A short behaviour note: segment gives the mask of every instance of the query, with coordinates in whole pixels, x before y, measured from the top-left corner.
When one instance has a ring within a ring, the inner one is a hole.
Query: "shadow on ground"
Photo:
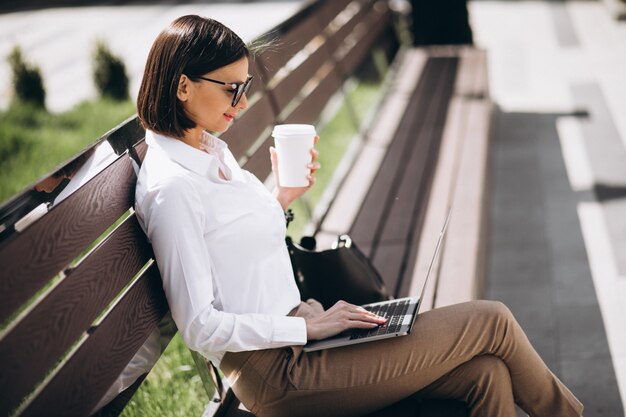
[[[616,190],[600,185],[586,193],[574,192],[570,187],[562,155],[556,122],[564,114],[508,113],[498,110],[495,115],[491,162],[490,241],[487,298],[503,301],[509,306],[544,360],[584,404],[586,417],[616,417],[624,415],[606,335],[591,275],[577,211],[578,202],[593,200],[597,201],[623,196],[623,189]]]

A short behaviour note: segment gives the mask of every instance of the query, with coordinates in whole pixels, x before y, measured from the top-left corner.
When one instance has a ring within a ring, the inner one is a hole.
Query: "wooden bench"
[[[135,173],[125,140],[142,135],[135,120],[131,120],[90,147],[93,158],[86,158],[66,187],[73,187],[72,180],[85,182],[60,203],[44,203],[23,218],[19,227],[3,238],[0,248],[0,320],[2,327],[0,338],[0,356],[2,360],[0,410],[1,415],[39,416],[44,415],[88,415],[167,312],[168,308],[150,246],[130,209],[134,202]],[[89,173],[97,156],[106,153],[112,161],[101,171]]]
[[[75,165],[60,186],[74,191],[62,199],[47,199],[29,189],[12,199],[5,207],[29,208],[18,216],[1,215],[12,220],[0,230],[0,323],[0,357],[2,361],[0,409],[1,415],[89,415],[141,346],[166,321],[168,310],[152,251],[133,213],[135,174],[145,153],[144,132],[132,117],[72,160]],[[261,38],[280,42],[252,60],[250,71],[258,81],[249,97],[250,107],[223,137],[242,166],[262,179],[271,176],[268,152],[271,125],[288,122],[316,123],[331,98],[344,95],[342,84],[367,60],[374,48],[391,58],[399,47],[392,23],[395,18],[384,0],[337,0],[314,2]],[[416,280],[408,277],[420,268],[420,256],[429,250],[421,240],[438,213],[433,204],[437,182],[455,182],[459,175],[441,174],[438,167],[446,153],[440,151],[438,161],[426,164],[423,185],[414,195],[419,204],[412,224],[422,232],[414,231],[408,260],[415,260],[416,269],[403,260],[403,278],[392,282],[397,294],[410,291]],[[461,106],[463,115],[481,96],[473,83],[465,92],[459,72],[449,104],[442,104],[432,117],[439,118],[446,108],[450,120],[453,106]],[[144,378],[145,374],[96,414],[117,416]],[[458,139],[446,121],[442,141],[433,136],[425,141],[435,148],[461,148],[467,133]],[[384,228],[377,228],[378,240],[358,242],[371,253],[385,252]],[[215,415],[242,414],[231,391]],[[472,169],[471,162],[459,157],[450,162],[453,172]],[[438,284],[443,288],[446,259],[453,257],[449,241],[440,267]],[[342,190],[325,219],[332,219],[343,194]],[[376,130],[372,126],[361,155],[365,155]],[[457,132],[464,132],[466,116],[458,116]],[[385,188],[372,182],[363,190]],[[379,149],[380,161],[392,153]],[[396,78],[401,85],[410,83],[399,74]],[[379,120],[385,120],[386,107],[382,105]],[[364,240],[358,229],[355,225],[352,234]],[[416,72],[408,62],[402,71]]]
[[[452,207],[450,224],[434,274],[435,282],[428,286],[422,309],[428,309],[477,298],[482,294],[485,261],[488,155],[493,105],[488,96],[485,51],[464,47],[433,47],[404,50],[399,59],[397,74],[359,156],[321,219],[314,227],[319,246],[326,247],[339,234],[349,233],[353,240],[372,260],[395,296],[415,295],[420,293],[440,229],[448,211]]]

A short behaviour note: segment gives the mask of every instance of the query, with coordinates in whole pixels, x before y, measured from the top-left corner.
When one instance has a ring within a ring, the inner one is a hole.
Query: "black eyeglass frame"
[[[229,85],[233,90],[233,98],[231,106],[234,107],[238,104],[244,94],[247,94],[252,84],[253,76],[249,75],[244,83],[228,83],[221,81],[205,77],[200,76],[194,77],[202,80],[211,82],[222,85]]]

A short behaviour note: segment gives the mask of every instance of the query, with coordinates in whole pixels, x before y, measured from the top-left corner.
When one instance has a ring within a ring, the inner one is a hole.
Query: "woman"
[[[258,179],[238,166],[226,143],[208,133],[226,131],[239,111],[247,107],[246,93],[251,81],[248,75],[248,49],[238,36],[215,20],[187,15],[176,20],[157,37],[148,58],[138,98],[138,114],[145,128],[148,151],[137,181],[136,212],[153,246],[172,314],[186,344],[222,368],[238,398],[257,416],[358,415],[373,411],[410,395],[461,399],[468,403],[472,416],[515,416],[515,402],[532,416],[581,416],[582,405],[546,367],[507,308],[498,302],[476,301],[422,313],[410,336],[309,353],[300,348],[309,340],[321,339],[352,328],[373,328],[385,320],[349,303],[340,302],[326,311],[314,300],[301,303],[285,245],[284,210],[314,184],[318,162],[310,163],[309,187],[287,188],[278,186],[272,196]],[[272,169],[277,174],[277,155],[271,148]],[[312,148],[313,162],[318,153]]]

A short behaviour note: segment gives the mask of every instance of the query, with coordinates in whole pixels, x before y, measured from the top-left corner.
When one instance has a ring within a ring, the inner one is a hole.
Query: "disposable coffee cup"
[[[311,125],[301,124],[284,124],[275,126],[272,133],[278,158],[278,178],[280,186],[287,187],[302,187],[310,185],[307,176],[311,173],[307,165],[311,162],[312,157],[310,151],[314,146],[314,139],[316,134],[315,127]]]

